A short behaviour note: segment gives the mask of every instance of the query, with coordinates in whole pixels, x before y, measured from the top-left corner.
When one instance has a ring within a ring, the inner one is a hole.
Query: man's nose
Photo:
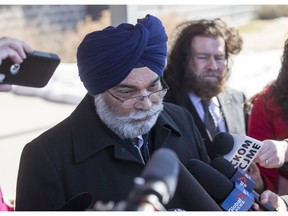
[[[218,68],[217,63],[215,59],[211,57],[209,60],[207,67],[208,69],[213,70],[217,70]]]
[[[144,96],[135,104],[135,109],[140,109],[144,111],[146,111],[150,110],[153,104],[151,100],[149,99],[148,95]]]

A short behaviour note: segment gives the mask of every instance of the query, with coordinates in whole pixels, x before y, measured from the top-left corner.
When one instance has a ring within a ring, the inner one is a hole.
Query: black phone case
[[[8,58],[2,61],[2,63],[0,66],[0,84],[8,84],[25,86],[30,87],[38,87],[38,88],[46,86],[48,82],[52,76],[54,72],[60,63],[60,58],[56,54],[43,52],[39,51],[34,51],[33,53],[27,54],[27,58],[20,64],[16,64]]]

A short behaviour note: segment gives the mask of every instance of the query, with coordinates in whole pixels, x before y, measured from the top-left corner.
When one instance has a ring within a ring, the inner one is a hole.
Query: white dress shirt
[[[220,132],[227,132],[227,131],[224,118],[221,110],[219,102],[216,96],[211,99],[211,103],[209,107],[212,116],[216,123],[219,127]],[[197,96],[193,93],[189,93],[189,97],[195,108],[198,114],[202,121],[203,123],[204,121],[204,111],[203,107],[201,103],[201,98]]]

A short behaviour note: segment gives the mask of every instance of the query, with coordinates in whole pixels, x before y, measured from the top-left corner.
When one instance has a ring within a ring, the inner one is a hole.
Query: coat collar
[[[106,148],[114,147],[114,154],[116,158],[128,160],[137,161],[137,159],[127,151],[123,147],[120,143],[124,141],[120,139],[120,138],[109,129],[100,119],[96,113],[93,98],[87,94],[73,112],[70,117],[70,123],[72,134],[73,143],[75,160],[79,162],[88,158],[100,151]],[[170,117],[164,109],[159,116],[158,120],[153,128],[156,138],[155,143],[160,146],[170,133],[176,133],[179,137],[181,134],[180,130],[174,121]]]
[[[218,99],[220,104],[222,105],[222,109],[223,109],[227,108],[225,109],[230,110],[231,107],[230,107],[232,100],[232,95],[229,90],[230,89],[226,87],[225,90],[224,90],[218,95],[217,96]]]

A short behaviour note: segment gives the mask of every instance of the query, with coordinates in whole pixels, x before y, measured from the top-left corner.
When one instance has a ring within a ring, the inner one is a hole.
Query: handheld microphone
[[[148,162],[141,176],[134,179],[135,186],[129,194],[126,206],[124,210],[129,211],[155,211],[166,210],[163,205],[165,205],[171,200],[174,195],[176,188],[178,179],[179,171],[179,164],[177,156],[173,151],[166,148],[162,148],[156,151],[155,151],[151,158]]]
[[[89,209],[89,208],[92,204],[93,199],[90,193],[86,192],[84,192],[79,194],[78,194],[66,202],[62,207],[57,210],[62,211],[85,211]]]
[[[199,160],[192,159],[188,162],[187,167],[188,171],[193,175],[202,186],[211,196],[224,210],[229,211],[248,211],[253,204],[254,202],[253,195],[238,184],[236,182],[235,185],[225,176],[207,164]]]
[[[244,187],[248,188],[249,191],[251,191],[255,199],[255,201],[260,207],[262,209],[266,211],[276,211],[276,209],[269,203],[268,203],[264,205],[260,202],[260,195],[252,189],[256,188],[255,187],[251,189],[249,186],[249,182],[251,181],[251,177],[247,174],[242,171],[239,168],[235,169],[232,164],[231,164],[226,160],[220,157],[218,157],[211,161],[210,165],[228,178],[233,182],[238,182]]]
[[[230,134],[225,132],[221,132],[217,134],[216,134],[213,140],[213,142],[212,146],[214,152],[219,155],[222,156],[232,164],[235,168],[239,167],[240,168],[244,171],[246,171],[253,161],[264,144],[260,141],[244,135],[236,134]]]

